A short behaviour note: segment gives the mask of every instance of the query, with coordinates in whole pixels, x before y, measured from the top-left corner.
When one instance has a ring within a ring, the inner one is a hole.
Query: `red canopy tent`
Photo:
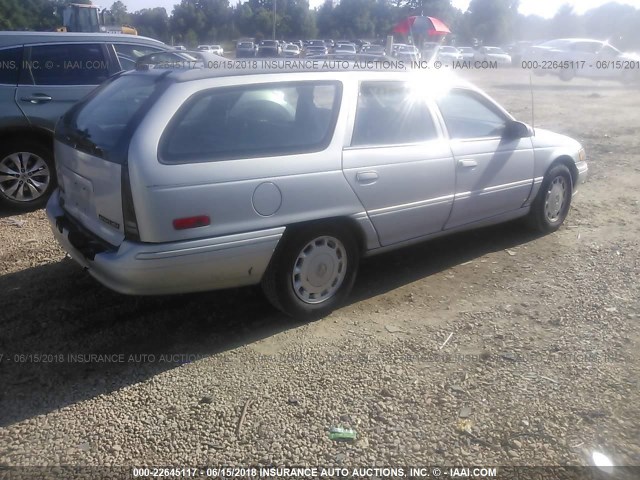
[[[422,16],[410,16],[400,22],[395,26],[393,31],[404,35],[415,34],[426,34],[430,36],[442,36],[451,33],[448,27],[440,20],[434,17]]]

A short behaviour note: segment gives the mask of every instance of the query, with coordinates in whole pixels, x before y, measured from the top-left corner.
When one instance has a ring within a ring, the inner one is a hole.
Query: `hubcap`
[[[566,180],[563,176],[556,176],[550,184],[545,199],[545,215],[550,222],[556,222],[560,217],[567,200],[568,190]]]
[[[292,274],[292,282],[294,291],[297,297],[305,303],[316,304],[327,301],[337,293],[345,277],[347,266],[347,258],[346,251],[343,245],[338,239],[328,236],[315,238],[302,249],[294,263]]]
[[[32,153],[26,152],[17,152],[6,157],[0,161],[0,192],[12,200],[20,202],[27,202],[35,200],[41,197],[45,193],[50,182],[50,172],[48,166],[42,158]]]

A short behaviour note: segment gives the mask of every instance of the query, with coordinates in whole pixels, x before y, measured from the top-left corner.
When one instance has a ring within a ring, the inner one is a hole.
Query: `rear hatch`
[[[136,221],[130,201],[130,185],[128,179],[128,145],[137,125],[152,101],[159,77],[148,73],[135,73],[115,77],[73,108],[58,122],[55,140],[55,154],[61,202],[68,216],[101,239],[114,246],[119,246],[127,234],[126,222]]]

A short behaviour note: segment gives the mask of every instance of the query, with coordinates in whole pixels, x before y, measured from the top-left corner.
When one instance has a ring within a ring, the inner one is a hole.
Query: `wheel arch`
[[[47,148],[53,153],[53,141],[54,135],[52,131],[43,128],[31,126],[26,126],[22,127],[8,127],[0,130],[0,144],[5,144],[13,143],[19,140],[26,140],[35,141]]]
[[[554,160],[553,160],[545,172],[545,175],[553,168],[558,165],[563,165],[567,167],[571,175],[572,188],[575,188],[577,184],[578,178],[578,170],[574,160],[571,156],[567,155],[561,155]]]
[[[324,225],[329,225],[333,227],[339,227],[352,234],[358,249],[358,254],[363,255],[367,250],[367,239],[366,234],[360,224],[355,218],[347,216],[337,216],[294,223],[287,225],[284,235],[279,244],[284,244],[286,239],[300,230],[315,227],[319,228]]]

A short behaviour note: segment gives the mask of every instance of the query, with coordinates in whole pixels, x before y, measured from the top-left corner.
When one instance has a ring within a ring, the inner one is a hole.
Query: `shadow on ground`
[[[143,381],[181,364],[139,361],[120,363],[78,361],[90,354],[158,355],[169,354],[206,356],[247,344],[297,326],[297,322],[274,310],[266,301],[257,287],[198,294],[156,297],[130,297],[115,293],[101,286],[69,259],[0,277],[1,332],[0,343],[0,426],[4,426]],[[523,244],[537,238],[517,222],[456,235],[364,260],[350,303],[360,302],[489,253]]]

